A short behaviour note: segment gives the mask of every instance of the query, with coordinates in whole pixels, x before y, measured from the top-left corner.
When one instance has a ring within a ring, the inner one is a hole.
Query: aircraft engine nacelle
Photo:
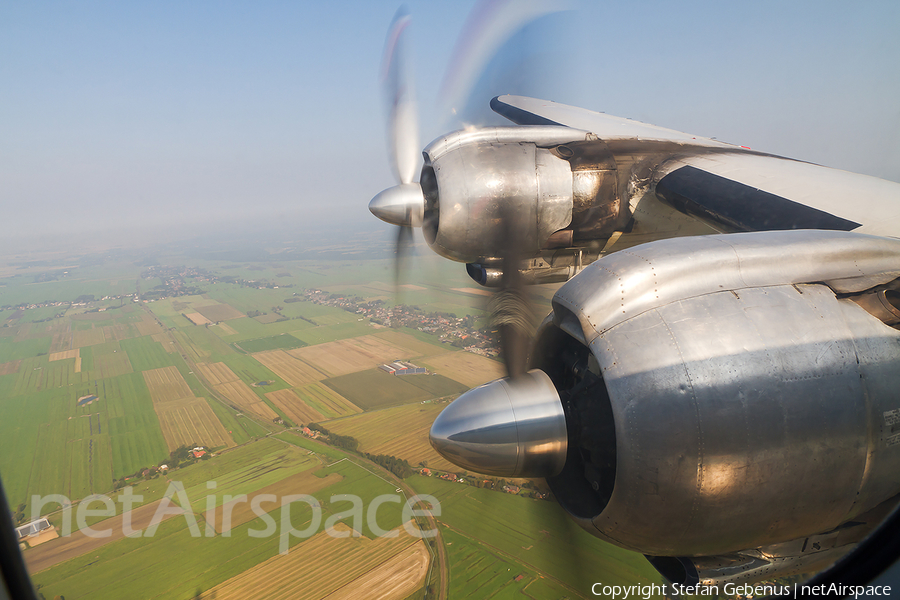
[[[558,126],[528,126],[524,127],[501,127],[455,132],[437,139],[424,150],[425,161],[420,179],[424,199],[423,232],[428,245],[440,255],[460,262],[481,263],[503,256],[507,235],[513,235],[525,257],[537,256],[545,249],[571,246],[575,238],[608,236],[630,219],[627,206],[623,209],[619,200],[616,163],[604,142],[586,132]],[[506,236],[503,227],[512,227]]]
[[[772,561],[791,541],[790,553],[780,557],[782,567],[814,564],[806,554],[833,549],[868,514],[900,492],[900,331],[888,325],[900,314],[896,288],[900,274],[900,241],[842,232],[786,231],[669,239],[604,256],[560,288],[552,300],[553,311],[539,330],[531,360],[533,385],[521,391],[491,383],[470,392],[479,405],[462,396],[441,413],[432,430],[432,444],[448,458],[468,468],[502,476],[545,477],[559,502],[588,532],[617,545],[657,557],[707,557],[695,561],[654,562],[714,582],[716,569],[734,581],[743,568],[758,578],[773,572]]]
[[[542,329],[533,363],[551,376],[565,405],[569,439],[566,467],[549,481],[561,504],[595,535],[650,555],[712,555],[792,540],[835,528],[900,493],[900,333],[847,297],[888,283],[900,276],[900,241],[845,233],[792,231],[676,239],[653,243],[605,257],[556,292],[552,318]],[[556,356],[574,354],[589,368],[574,389],[575,375]]]

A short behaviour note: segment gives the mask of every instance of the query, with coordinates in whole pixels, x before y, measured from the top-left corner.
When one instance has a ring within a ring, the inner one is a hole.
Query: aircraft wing
[[[605,142],[617,156],[632,154],[644,157],[648,165],[645,180],[635,179],[631,188],[645,191],[631,195],[630,204],[638,227],[629,245],[669,236],[702,233],[692,226],[677,225],[678,217],[667,213],[671,209],[700,221],[717,232],[758,231],[793,229],[818,229],[850,231],[900,238],[900,184],[872,177],[754,151],[747,148],[567,105],[524,97],[505,95],[496,98],[490,103],[494,111],[519,125],[560,125],[590,132]]]

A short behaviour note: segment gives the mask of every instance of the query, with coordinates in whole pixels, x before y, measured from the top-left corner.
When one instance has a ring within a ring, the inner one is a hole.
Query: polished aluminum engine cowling
[[[566,464],[560,474],[548,480],[558,500],[586,530],[617,545],[656,556],[713,556],[800,539],[839,527],[900,493],[900,334],[849,297],[890,283],[900,277],[900,241],[841,232],[788,231],[673,239],[648,244],[601,258],[556,292],[552,314],[539,333],[532,365],[551,376],[565,408],[569,440]]]
[[[501,127],[455,132],[437,139],[424,150],[425,162],[420,179],[424,196],[423,233],[427,242],[436,253],[453,260],[469,263],[483,262],[503,256],[507,249],[499,245],[510,243],[503,234],[503,227],[513,227],[513,234],[523,253],[535,257],[545,248],[558,246],[559,241],[551,238],[556,233],[573,225],[573,212],[583,221],[588,214],[593,222],[599,222],[598,211],[618,216],[615,164],[607,150],[600,164],[575,160],[591,153],[569,151],[564,144],[589,144],[590,148],[605,147],[602,141],[594,139],[588,132],[553,126],[530,126],[526,127]],[[606,226],[611,232],[618,221],[612,218]]]

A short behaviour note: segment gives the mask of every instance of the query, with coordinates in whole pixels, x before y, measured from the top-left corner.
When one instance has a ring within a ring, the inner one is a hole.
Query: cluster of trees
[[[25,515],[26,503],[20,503],[16,508],[13,518],[15,525],[19,525],[23,523],[25,519]]]
[[[390,455],[372,455],[365,452],[365,457],[386,469],[401,479],[411,476],[415,472],[413,468],[407,460],[398,458]]]
[[[355,452],[358,452],[359,442],[356,438],[349,436],[344,436],[332,432],[323,426],[315,423],[311,423],[307,425],[310,430],[317,431],[328,437],[327,442],[334,446]]]
[[[128,480],[132,480],[140,478],[149,479],[157,477],[159,473],[159,467],[165,465],[171,470],[201,460],[207,460],[211,457],[209,453],[204,454],[200,459],[195,458],[192,452],[194,444],[189,445],[183,445],[170,452],[169,457],[160,462],[155,466],[139,468],[135,473],[121,477],[123,478],[114,480],[114,489],[118,490],[128,485]]]
[[[368,459],[381,466],[402,479],[410,476],[415,472],[414,468],[409,464],[407,460],[388,455],[374,455],[367,453],[361,453]],[[327,442],[334,446],[358,453],[359,441],[351,436],[344,436],[332,432],[320,424],[310,423],[307,428],[327,436]]]

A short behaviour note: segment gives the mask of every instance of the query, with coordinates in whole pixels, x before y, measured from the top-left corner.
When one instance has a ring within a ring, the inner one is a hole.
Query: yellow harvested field
[[[176,350],[175,346],[170,339],[166,333],[158,333],[151,336],[154,341],[159,342],[167,353],[174,353]]]
[[[267,405],[247,384],[239,380],[220,384],[213,386],[215,390],[224,396],[244,412],[249,412],[266,419],[271,420],[277,418],[278,414]]]
[[[460,292],[473,295],[485,296],[489,297],[493,294],[491,291],[481,288],[475,288],[467,287],[465,288],[450,288],[454,291]]]
[[[28,547],[34,547],[54,539],[58,539],[59,535],[55,527],[47,529],[36,535],[27,538]]]
[[[223,362],[217,363],[198,363],[197,368],[203,376],[216,390],[243,411],[252,413],[268,420],[274,419],[279,416],[245,383]]]
[[[405,348],[391,343],[381,337],[373,335],[365,336],[325,343],[295,349],[287,351],[291,356],[298,358],[324,372],[330,377],[348,374],[372,368],[397,359],[407,358],[409,353]]]
[[[326,417],[305,403],[293,390],[286,389],[273,392],[266,393],[266,397],[288,417],[292,421],[296,424],[307,424],[313,422],[319,422]]]
[[[276,483],[267,486],[247,495],[246,500],[233,500],[203,514],[205,520],[213,525],[217,533],[223,533],[223,526],[230,530],[253,520],[259,516],[252,509],[252,501],[258,496],[269,494],[273,495],[277,498],[270,503],[260,497],[260,505],[264,511],[274,510],[279,506],[282,497],[293,494],[312,494],[342,480],[342,476],[336,472],[323,477],[314,476],[314,470],[309,470],[288,477]],[[268,502],[272,506],[265,506]]]
[[[425,287],[413,284],[402,284],[398,287],[409,290],[426,290],[427,288]]]
[[[393,538],[383,537],[372,540],[365,537],[332,537],[323,531],[291,548],[287,554],[279,554],[205,592],[200,598],[222,600],[243,600],[249,597],[260,597],[269,600],[338,600],[362,598],[388,600],[403,600],[423,586],[430,561],[428,551],[423,540],[411,536],[401,527],[398,536]],[[340,523],[334,527],[339,530],[347,527]]]
[[[502,364],[498,362],[470,352],[460,351],[421,359],[420,363],[432,371],[470,387],[474,387],[503,376],[504,372]]]
[[[159,403],[154,403],[154,408],[159,418],[161,429],[170,452],[183,445],[200,444],[211,447],[230,446],[235,444],[204,398],[183,398],[178,400]]]
[[[151,395],[154,405],[164,402],[178,400],[184,398],[189,398],[193,399],[194,394],[175,366],[170,366],[142,372],[143,376]]]
[[[362,450],[371,454],[385,454],[404,459],[414,466],[425,460],[429,468],[456,472],[460,469],[445,459],[434,450],[429,442],[428,435],[431,425],[447,404],[430,404],[409,404],[361,414],[327,422],[326,427],[330,430],[341,435],[348,435],[358,439]],[[397,427],[397,423],[402,423],[402,427]]]
[[[283,350],[271,350],[252,354],[253,357],[293,387],[297,387],[325,379],[329,376],[301,360],[295,358]]]
[[[206,380],[207,379],[212,385],[216,385],[239,380],[239,377],[231,371],[229,367],[222,361],[217,363],[198,363],[196,366]]]
[[[332,418],[357,414],[363,410],[330,388],[320,383],[313,383],[308,385],[300,387],[295,390],[298,395],[305,404],[324,415],[328,418]]]
[[[17,373],[21,364],[21,359],[0,364],[0,375],[6,375],[10,374]]]
[[[74,331],[72,333],[72,339],[71,348],[78,348],[96,345],[106,342],[102,328],[93,328],[93,329]]]
[[[218,322],[236,318],[240,318],[246,315],[227,304],[212,304],[204,306],[196,306],[195,310],[212,322]]]
[[[145,314],[140,322],[135,323],[135,327],[136,327],[140,336],[153,335],[163,333],[163,329],[159,324],[152,316]]]
[[[78,348],[74,349],[57,352],[49,353],[49,361],[55,361],[67,359],[72,358],[78,358],[80,354],[80,350]]]
[[[201,325],[213,323],[211,321],[198,312],[184,314],[184,316],[196,325]]]
[[[48,358],[50,362],[73,358],[75,359],[74,370],[75,373],[81,372],[81,364],[80,349],[74,349],[51,353]],[[131,372],[131,368],[129,363],[127,372]],[[106,377],[105,375],[100,377]]]
[[[430,562],[429,552],[422,541],[410,545],[387,561],[354,580],[347,585],[324,597],[327,600],[355,600],[359,598],[386,600],[401,600],[424,585],[424,581]]]

